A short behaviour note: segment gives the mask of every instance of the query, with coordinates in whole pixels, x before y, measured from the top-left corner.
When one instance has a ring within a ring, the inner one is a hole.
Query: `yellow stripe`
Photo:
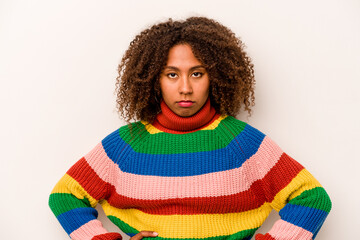
[[[200,130],[215,130],[213,129],[217,128],[221,121],[227,117],[226,115],[223,115],[221,116],[208,126]]]
[[[59,181],[55,186],[51,193],[67,193],[72,194],[79,199],[83,199],[85,197],[88,199],[92,207],[94,207],[97,205],[98,201],[92,197],[87,192],[78,182],[69,175],[65,174]]]
[[[162,132],[162,131],[156,128],[151,124],[146,121],[141,121],[141,122],[145,127],[147,131],[151,134],[154,134]]]
[[[221,116],[213,122],[208,126],[200,130],[214,130],[219,125],[221,121],[227,117],[228,116],[224,115],[222,116]],[[151,124],[145,121],[141,121],[141,122],[145,127],[147,131],[151,134],[156,134],[162,132],[163,132],[155,127]]]
[[[129,225],[139,231],[146,230],[158,232],[160,237],[167,238],[203,238],[228,235],[236,233],[240,231],[260,227],[272,210],[268,202],[256,209],[240,213],[214,214],[202,214],[180,215],[158,215],[145,213],[137,209],[117,209],[104,200],[101,204],[106,215],[110,215],[115,216]]]
[[[279,211],[284,207],[287,202],[291,200],[300,195],[304,191],[312,189],[316,187],[321,187],[321,185],[306,169],[302,169],[298,174],[291,182],[276,195],[271,203],[271,205],[275,210]]]

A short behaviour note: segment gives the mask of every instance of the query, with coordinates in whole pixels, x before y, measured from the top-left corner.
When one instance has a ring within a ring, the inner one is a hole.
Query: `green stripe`
[[[139,153],[154,154],[173,154],[184,153],[184,149],[186,149],[186,153],[209,151],[220,149],[225,147],[245,128],[246,123],[229,116],[222,120],[216,129],[208,131],[204,130],[202,131],[198,131],[186,134],[173,134],[162,132],[155,134],[149,134],[146,130],[145,126],[139,122],[132,124],[132,132],[128,126],[120,128],[120,136],[124,141],[132,146],[133,150]],[[134,136],[140,136],[135,138]]]
[[[206,238],[202,238],[202,239],[211,240],[238,240],[251,236],[255,233],[258,228],[253,228],[255,229],[250,229],[241,231],[229,236],[229,235],[213,237]],[[130,236],[132,236],[140,232],[115,216],[109,215],[108,218],[125,233]],[[157,240],[194,240],[194,238],[164,238],[160,236],[156,237]],[[149,237],[145,237],[144,240],[152,240],[155,238]],[[145,229],[150,231],[152,230],[150,229]]]
[[[317,187],[310,190],[307,190],[302,193],[298,196],[290,201],[289,203],[296,205],[304,206],[317,209],[322,210],[329,213],[331,209],[332,205],[331,201],[328,195],[324,189],[325,188],[319,187]]]
[[[52,193],[50,196],[49,201],[49,205],[56,217],[63,213],[64,213],[73,209],[78,208],[91,207],[90,203],[87,198],[79,199],[73,195],[68,193]]]
[[[114,216],[110,215],[108,216],[107,216],[111,221],[112,222],[117,226],[125,233],[131,236],[135,235],[135,234],[139,233],[139,231],[129,225],[118,218]]]

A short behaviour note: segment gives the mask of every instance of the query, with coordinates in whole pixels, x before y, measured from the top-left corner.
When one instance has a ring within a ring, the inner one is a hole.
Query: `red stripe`
[[[268,202],[272,202],[277,193],[287,186],[298,174],[304,167],[284,152],[276,164],[263,178],[264,189]]]
[[[215,197],[181,198],[161,200],[146,200],[130,198],[117,193],[114,186],[102,180],[89,165],[83,157],[67,172],[73,178],[96,200],[105,199],[113,206],[121,209],[125,208],[135,208],[150,214],[159,214],[163,215],[174,214],[187,214],[210,213],[215,213],[238,212],[254,209],[260,207],[265,201],[264,195],[261,189],[261,182],[259,181],[254,182],[249,190],[232,195]],[[105,191],[110,188],[109,194]]]
[[[107,191],[111,185],[102,180],[91,167],[87,162],[84,157],[83,157],[70,168],[67,173],[69,175],[77,181],[94,199],[98,200],[102,199],[107,198],[108,191]]]
[[[107,233],[99,235],[93,237],[92,240],[121,240],[122,238],[122,236],[118,233],[112,232],[114,233]]]
[[[276,240],[276,239],[272,237],[269,233],[264,234],[266,235],[260,234],[256,234],[255,239],[256,240]]]
[[[117,194],[114,187],[112,187],[112,192],[111,196],[108,200],[108,203],[113,206],[119,208],[136,208],[146,213],[163,215],[178,214],[182,214],[187,215],[191,214],[212,213],[219,213],[240,212],[258,208],[266,201],[262,190],[261,189],[261,181],[255,181],[252,185],[250,189],[233,195],[213,197],[214,196],[204,197],[180,198],[157,200],[144,200],[131,198]],[[260,194],[256,194],[259,192],[260,190]]]

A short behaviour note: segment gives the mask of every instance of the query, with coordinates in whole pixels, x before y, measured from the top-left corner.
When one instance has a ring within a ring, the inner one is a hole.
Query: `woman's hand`
[[[142,231],[140,232],[129,239],[130,240],[139,240],[145,237],[154,237],[158,236],[158,233],[157,232],[149,231]]]

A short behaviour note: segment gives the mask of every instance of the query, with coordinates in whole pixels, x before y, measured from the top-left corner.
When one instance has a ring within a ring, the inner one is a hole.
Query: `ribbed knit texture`
[[[143,230],[155,231],[159,233],[157,240],[200,239],[218,240],[227,239],[250,239],[265,220],[273,209],[279,211],[280,218],[266,235],[258,234],[255,240],[286,239],[302,240],[314,239],[331,208],[331,201],[320,183],[301,165],[288,155],[270,138],[255,128],[246,123],[229,116],[221,116],[214,114],[210,119],[206,113],[205,117],[195,116],[202,123],[194,129],[194,125],[180,129],[171,129],[177,122],[161,124],[161,130],[153,125],[145,122],[132,123],[131,127],[123,126],[107,136],[87,154],[71,167],[55,187],[50,196],[49,205],[63,227],[72,239],[110,239],[121,239],[120,233],[108,233],[97,219],[97,212],[94,208],[99,202],[110,220],[130,237]],[[198,114],[210,110],[204,107]]]
[[[196,131],[205,126],[212,123],[215,119],[219,117],[215,110],[210,103],[209,97],[204,105],[199,111],[198,113],[192,116],[188,117],[181,117],[177,115],[168,107],[163,100],[160,105],[161,107],[161,111],[158,115],[153,124],[153,126],[161,130],[165,131],[169,133],[182,133],[186,132],[188,133]]]

